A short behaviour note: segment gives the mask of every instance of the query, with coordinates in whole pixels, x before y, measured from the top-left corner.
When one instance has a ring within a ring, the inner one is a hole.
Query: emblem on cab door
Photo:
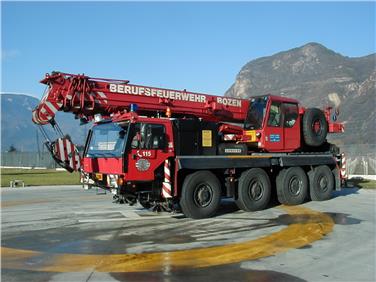
[[[144,159],[139,159],[138,161],[137,159],[136,166],[137,170],[142,171],[147,171],[150,167],[150,162],[148,160]]]

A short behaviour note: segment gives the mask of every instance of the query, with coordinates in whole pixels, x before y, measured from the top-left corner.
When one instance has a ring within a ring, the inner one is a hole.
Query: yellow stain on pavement
[[[226,245],[176,251],[134,254],[56,254],[1,247],[2,259],[2,268],[54,272],[77,272],[90,270],[100,272],[135,272],[158,271],[171,271],[184,268],[201,268],[228,264],[257,259],[273,255],[304,246],[320,239],[333,230],[334,223],[330,216],[301,206],[281,206],[287,213],[296,217],[290,225],[279,231],[254,240]]]

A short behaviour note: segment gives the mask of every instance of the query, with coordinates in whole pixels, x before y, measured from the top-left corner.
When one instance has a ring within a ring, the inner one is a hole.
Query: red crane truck
[[[45,144],[58,164],[70,171],[81,170],[81,182],[89,187],[96,186],[112,191],[117,202],[133,205],[138,201],[144,208],[163,209],[169,211],[180,209],[189,218],[203,218],[213,216],[219,208],[221,197],[233,198],[240,209],[250,211],[264,209],[269,203],[272,193],[276,193],[280,203],[291,205],[301,204],[308,199],[317,200],[329,199],[334,189],[340,189],[342,182],[340,173],[341,159],[338,147],[326,141],[327,133],[343,133],[344,125],[334,122],[336,118],[329,107],[324,110],[303,107],[294,99],[269,95],[254,97],[249,99],[238,99],[191,92],[130,84],[128,80],[103,79],[57,72],[53,72],[40,81],[48,86],[40,103],[33,112],[33,122],[39,125],[51,124],[61,137],[54,141],[47,140]],[[54,120],[56,111],[71,112],[83,122],[93,121],[94,125],[88,134],[82,157],[68,136],[64,136]]]

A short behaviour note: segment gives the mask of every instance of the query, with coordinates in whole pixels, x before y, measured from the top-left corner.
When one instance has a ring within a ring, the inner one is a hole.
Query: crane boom
[[[33,112],[33,122],[40,125],[49,124],[53,119],[57,111],[71,112],[78,117],[91,120],[95,114],[99,113],[107,116],[119,112],[129,111],[131,105],[136,103],[139,113],[152,114],[160,112],[164,112],[169,108],[174,114],[192,116],[212,121],[222,121],[243,122],[246,116],[249,104],[248,100],[231,98],[191,92],[185,90],[177,90],[161,88],[130,84],[128,80],[120,80],[97,78],[93,78],[83,75],[76,75],[58,72],[53,72],[40,81],[48,86],[46,93],[39,104]]]

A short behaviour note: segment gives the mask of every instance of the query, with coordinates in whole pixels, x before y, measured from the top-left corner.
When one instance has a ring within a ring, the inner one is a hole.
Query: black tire
[[[238,196],[235,201],[239,209],[246,211],[255,211],[264,209],[268,204],[270,200],[271,194],[271,185],[269,177],[267,173],[263,169],[257,168],[252,168],[242,173],[238,185]]]
[[[276,181],[276,187],[278,200],[281,204],[290,205],[295,205],[302,204],[306,199],[308,195],[308,182],[307,177],[305,172],[302,168],[298,167],[289,167],[291,168],[281,170],[278,175]]]
[[[328,131],[328,124],[325,117],[324,113],[319,109],[315,108],[311,108],[306,110],[304,114],[302,123],[303,133],[304,140],[307,145],[315,147],[321,146],[325,142]]]
[[[334,177],[332,172],[330,168],[325,165],[316,167],[308,173],[309,180],[310,186],[310,196],[311,200],[316,201],[322,201],[330,199],[333,191],[335,182],[334,181]]]
[[[198,171],[188,175],[184,180],[182,187],[182,193],[180,201],[180,204],[182,211],[186,217],[197,219],[206,218],[213,216],[217,211],[220,205],[221,191],[221,185],[218,179],[214,174],[209,171]]]

